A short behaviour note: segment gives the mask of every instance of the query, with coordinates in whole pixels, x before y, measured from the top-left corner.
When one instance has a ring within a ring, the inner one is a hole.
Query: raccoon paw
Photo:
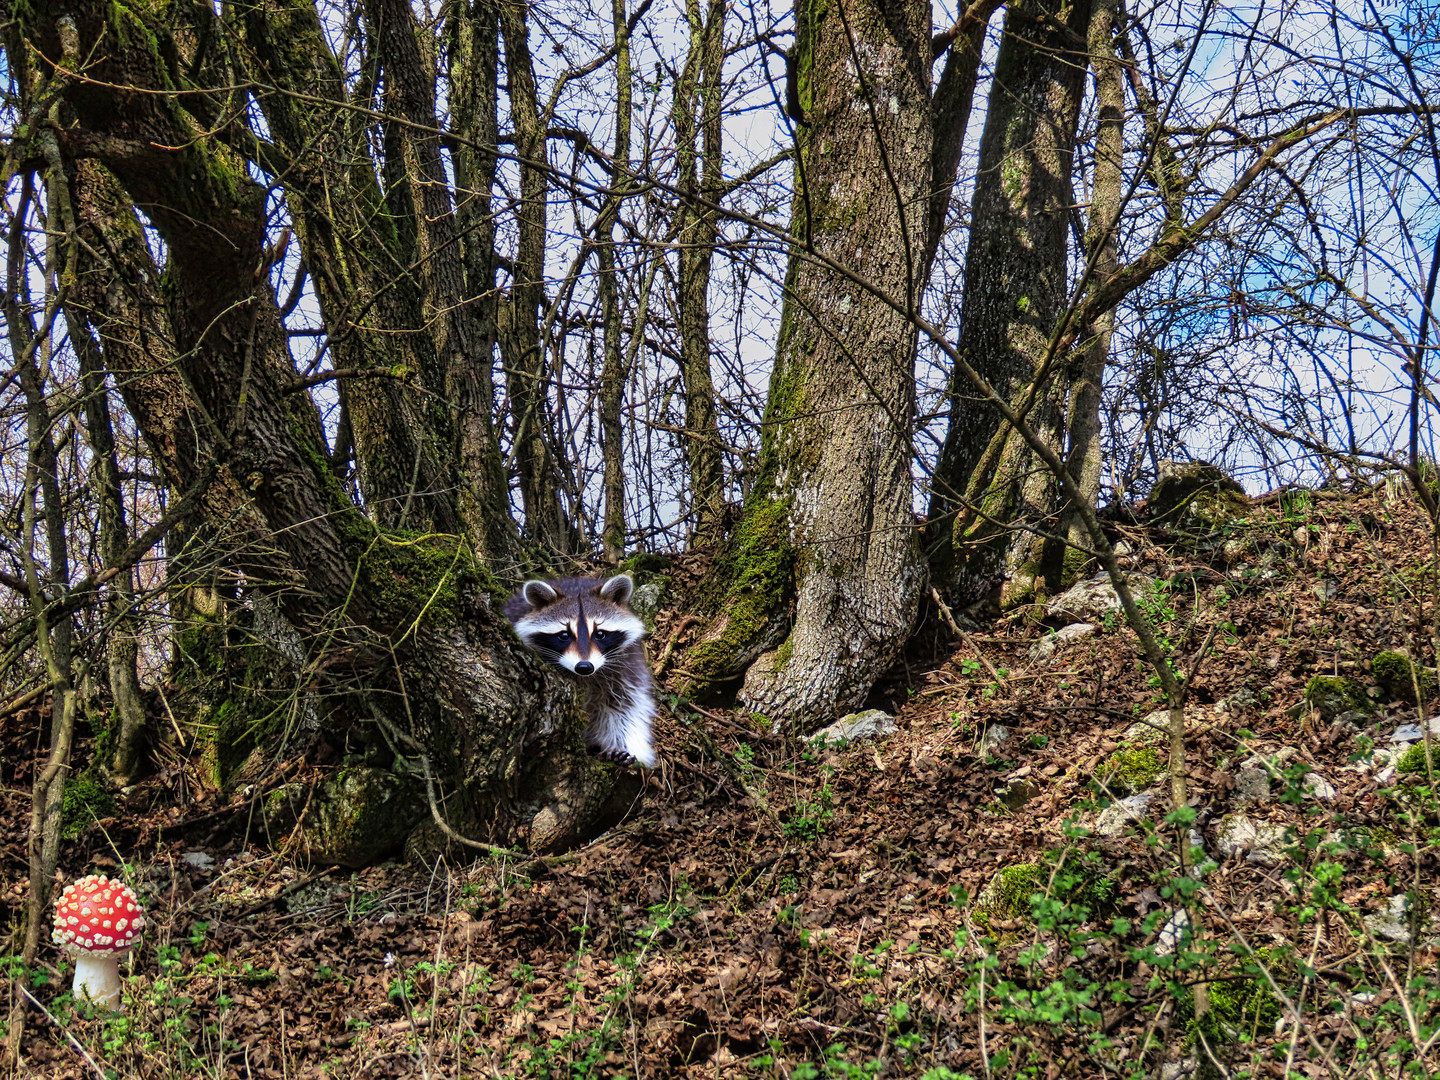
[[[601,761],[627,767],[633,767],[637,760],[633,755],[622,749],[615,749],[603,750],[597,747],[590,747],[590,753]]]

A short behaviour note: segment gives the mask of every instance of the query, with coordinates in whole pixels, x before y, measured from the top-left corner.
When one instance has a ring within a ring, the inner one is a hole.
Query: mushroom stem
[[[76,956],[76,967],[72,991],[77,999],[88,998],[97,1005],[120,1011],[121,982],[118,967],[118,958],[88,955],[81,953]]]

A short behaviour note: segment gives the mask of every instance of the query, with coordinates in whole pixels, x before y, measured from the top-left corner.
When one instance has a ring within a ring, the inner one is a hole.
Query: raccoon
[[[504,605],[502,612],[527,647],[580,682],[583,708],[590,722],[584,734],[585,741],[602,760],[653,767],[657,759],[651,741],[651,729],[656,710],[654,682],[643,648],[644,624],[626,605],[635,587],[630,576],[622,574],[603,580],[585,577],[527,581]]]

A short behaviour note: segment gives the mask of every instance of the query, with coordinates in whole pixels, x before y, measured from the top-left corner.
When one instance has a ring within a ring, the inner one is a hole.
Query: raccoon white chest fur
[[[654,767],[656,759],[651,732],[656,709],[654,682],[643,648],[644,623],[625,605],[633,591],[633,580],[623,573],[602,581],[598,578],[564,578],[551,581],[529,580],[506,602],[502,611],[526,647],[576,680],[582,689],[582,706],[590,722],[583,737],[604,760]]]

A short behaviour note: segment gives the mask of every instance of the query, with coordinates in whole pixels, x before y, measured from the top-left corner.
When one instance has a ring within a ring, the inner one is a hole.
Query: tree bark
[[[548,402],[545,345],[542,339],[548,188],[548,147],[529,45],[529,26],[524,3],[500,3],[499,12],[516,152],[520,160],[520,190],[516,248],[509,299],[501,305],[499,324],[500,344],[509,386],[514,430],[514,456],[528,536],[555,553],[572,553],[580,549],[579,533],[567,517],[561,500],[559,471],[547,434]]]
[[[779,722],[808,726],[859,704],[902,647],[914,619],[925,572],[911,510],[910,429],[914,414],[915,326],[870,290],[835,273],[805,249],[865,275],[874,286],[914,311],[923,288],[931,190],[930,28],[928,4],[880,5],[863,0],[828,4],[806,1],[798,6],[796,60],[800,103],[810,123],[799,132],[792,231],[799,240],[788,271],[778,348],[765,417],[758,478],[713,593],[717,615],[689,656],[689,670],[715,676],[751,661],[740,696],[746,706]]]
[[[677,301],[681,353],[680,368],[685,404],[684,448],[694,520],[691,544],[704,544],[720,540],[723,526],[724,486],[722,445],[715,412],[715,391],[711,373],[709,289],[713,256],[718,233],[717,213],[709,206],[719,199],[722,185],[721,70],[723,59],[724,3],[712,0],[703,19],[699,0],[687,0],[686,9],[691,44],[675,91],[674,112],[682,204],[677,208],[678,264]],[[706,203],[693,201],[699,195]]]
[[[1008,399],[1034,384],[1037,391],[1030,423],[1058,447],[1061,404],[1049,372],[1042,372],[1051,336],[1065,304],[1073,152],[1086,67],[1074,58],[1084,46],[1090,4],[1067,5],[1048,0],[1029,0],[1009,7],[981,147],[966,260],[963,316],[958,348],[970,365]],[[955,606],[968,606],[993,593],[1009,571],[1024,581],[1039,570],[1030,566],[1031,540],[1017,537],[1011,527],[1016,518],[1044,516],[1052,511],[1053,485],[1020,439],[997,442],[1001,424],[994,410],[976,405],[974,392],[957,372],[950,383],[950,422],[934,477],[927,534],[932,576]]]

